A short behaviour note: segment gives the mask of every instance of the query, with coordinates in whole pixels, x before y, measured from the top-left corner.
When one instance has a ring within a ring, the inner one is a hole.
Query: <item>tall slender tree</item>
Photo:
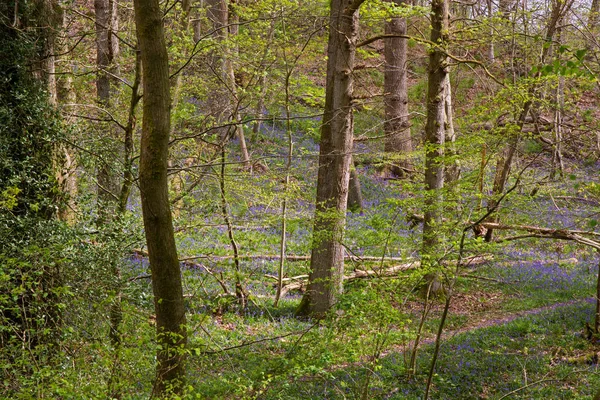
[[[313,234],[313,246],[311,256],[309,284],[307,290],[297,311],[299,315],[323,316],[335,302],[337,297],[342,291],[342,284],[344,264],[344,248],[342,244],[345,227],[351,158],[353,145],[353,117],[352,112],[353,76],[358,28],[358,10],[363,0],[332,0],[330,7],[330,16],[325,107],[321,132],[316,204]]]
[[[427,106],[427,118],[424,141],[425,151],[425,202],[422,249],[423,266],[435,266],[440,256],[441,233],[439,229],[442,221],[443,199],[443,190],[445,178],[444,158],[447,135],[452,140],[453,133],[450,82],[448,75],[448,64],[447,47],[449,40],[449,0],[431,0],[431,40],[433,44],[429,54]],[[424,396],[425,400],[429,398],[433,373],[439,350],[441,328],[444,324],[447,313],[450,297],[448,297],[441,321]],[[431,273],[426,276],[428,280],[427,297],[435,290],[434,286],[437,280],[437,273]]]
[[[137,32],[143,68],[142,80],[143,84],[143,112],[139,182],[145,231],[150,262],[156,319],[158,349],[157,357],[156,380],[153,393],[162,398],[170,391],[182,393],[185,381],[185,348],[187,341],[186,321],[181,278],[168,195],[167,167],[169,135],[170,129],[170,90],[168,56],[164,37],[163,14],[158,0],[135,0],[134,3]]]

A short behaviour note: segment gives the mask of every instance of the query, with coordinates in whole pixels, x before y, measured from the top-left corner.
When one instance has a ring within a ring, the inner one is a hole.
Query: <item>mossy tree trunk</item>
[[[353,143],[353,119],[352,112],[353,74],[358,26],[358,9],[363,1],[332,0],[330,11],[330,32],[328,42],[328,56],[325,107],[321,132],[316,204],[309,281],[307,290],[297,311],[298,315],[318,317],[322,317],[334,304],[338,295],[342,292],[342,283],[344,264],[344,248],[342,244],[344,233]]]

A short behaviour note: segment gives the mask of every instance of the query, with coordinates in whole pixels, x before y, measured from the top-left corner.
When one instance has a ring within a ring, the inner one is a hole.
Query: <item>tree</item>
[[[592,0],[589,14],[587,24],[588,36],[586,39],[586,48],[588,51],[597,50],[598,44],[597,37],[598,29],[600,18],[600,0]]]
[[[94,0],[96,39],[96,64],[97,68],[96,91],[98,104],[106,113],[111,112],[107,109],[111,106],[111,86],[112,77],[116,71],[114,66],[119,50],[119,43],[116,36],[116,31],[118,27],[116,0]],[[98,183],[99,215],[101,221],[110,218],[116,209],[118,184],[116,177],[108,161],[101,160],[98,167]],[[107,146],[113,146],[115,135],[113,122],[101,124],[101,129],[107,131],[102,137]],[[106,159],[112,159],[116,150],[112,149],[107,152]],[[100,119],[106,119],[102,113]]]
[[[444,0],[432,0],[431,42],[435,44],[429,55],[427,105],[427,118],[424,141],[425,153],[425,188],[423,238],[423,257],[434,257],[439,240],[438,234],[442,216],[442,190],[444,186],[444,150],[446,135],[446,125],[450,123],[446,118],[447,97],[449,93],[448,66],[446,48],[449,36],[448,3]]]
[[[559,22],[562,18],[570,9],[574,0],[563,1],[557,0],[552,3],[553,4],[550,16],[546,26],[545,42],[542,51],[538,65],[538,70],[534,75],[533,83],[528,90],[528,94],[520,109],[516,122],[516,131],[509,131],[509,137],[506,144],[497,157],[492,193],[492,197],[488,202],[488,211],[492,212],[497,209],[498,205],[497,199],[502,195],[509,177],[514,157],[527,119],[533,105],[533,98],[535,98],[539,83],[537,81],[541,76],[541,70],[547,59]],[[485,240],[489,242],[493,239],[493,229],[488,229],[485,235]],[[497,216],[494,216],[491,221],[498,222]]]
[[[158,342],[156,376],[154,392],[158,397],[163,397],[170,391],[181,393],[184,387],[185,377],[185,348],[187,341],[186,321],[181,278],[168,195],[167,167],[170,124],[170,91],[168,58],[164,35],[162,11],[157,0],[135,0],[134,5],[138,39],[143,67],[143,113],[139,180],[144,224],[151,270],[156,318],[157,342]]]
[[[64,205],[56,182],[54,166],[56,145],[63,137],[65,129],[50,96],[52,69],[46,69],[50,49],[56,34],[56,26],[49,23],[50,17],[47,13],[56,4],[35,1],[25,7],[17,7],[17,2],[4,2],[0,4],[0,238],[0,340],[3,365],[19,365],[27,377],[33,372],[35,363],[51,363],[57,352],[57,341],[63,312],[61,307],[63,283],[59,263],[50,254],[60,249],[61,234],[65,233],[56,221],[57,211]]]
[[[218,89],[214,92],[212,97],[213,105],[216,109],[213,111],[217,117],[217,123],[234,123],[234,130],[240,142],[241,154],[242,161],[245,167],[250,168],[250,159],[246,144],[245,137],[239,113],[240,102],[238,96],[232,56],[227,53],[228,39],[230,35],[235,36],[238,26],[234,23],[230,23],[230,11],[227,0],[209,0],[207,13],[210,21],[212,22],[215,40],[221,45],[220,51],[225,51],[225,54],[219,54],[215,53],[212,68],[217,77],[217,85]],[[229,131],[228,127],[225,131]]]
[[[412,150],[411,132],[410,128],[408,104],[407,57],[407,37],[401,37],[407,35],[406,18],[394,17],[385,23],[385,34],[397,37],[387,37],[384,41],[385,68],[384,73],[384,94],[385,116],[384,124],[385,140],[384,149],[386,153],[398,154],[393,160],[390,171],[393,175],[400,177],[412,170],[412,165],[407,157]],[[392,0],[397,5],[403,4],[404,0]]]
[[[358,10],[363,1],[357,0],[332,0],[330,9],[325,108],[321,130],[319,162],[317,182],[316,211],[315,211],[309,283],[305,294],[297,311],[297,315],[309,315],[321,318],[335,302],[337,297],[342,291],[342,281],[344,265],[344,248],[342,244],[345,227],[345,218],[350,174],[351,154],[353,146],[353,118],[352,111],[353,75],[358,27]]]

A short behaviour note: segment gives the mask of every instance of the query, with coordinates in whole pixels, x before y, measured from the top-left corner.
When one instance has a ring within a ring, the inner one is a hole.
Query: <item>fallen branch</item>
[[[570,196],[556,196],[556,200],[557,199],[568,201],[575,201],[597,206],[600,205],[600,204],[597,200],[580,197]]]
[[[532,237],[575,241],[600,251],[600,242],[583,236],[584,235],[590,235],[595,237],[599,237],[600,233],[589,231],[585,231],[562,229],[545,228],[541,227],[524,225],[509,225],[493,222],[483,222],[478,224],[488,229],[524,231],[529,233],[526,235],[521,235],[502,239],[497,241],[498,242],[513,240]]]
[[[299,275],[297,276],[285,278],[282,279],[283,282],[297,281],[298,280],[308,279],[309,275]],[[276,276],[265,274],[264,277],[272,279],[277,280],[280,279]]]

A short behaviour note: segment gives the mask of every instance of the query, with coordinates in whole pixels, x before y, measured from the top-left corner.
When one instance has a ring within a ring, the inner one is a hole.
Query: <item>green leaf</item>
[[[578,60],[582,61],[585,56],[585,55],[587,52],[587,50],[585,49],[580,49],[575,52],[575,55]]]

